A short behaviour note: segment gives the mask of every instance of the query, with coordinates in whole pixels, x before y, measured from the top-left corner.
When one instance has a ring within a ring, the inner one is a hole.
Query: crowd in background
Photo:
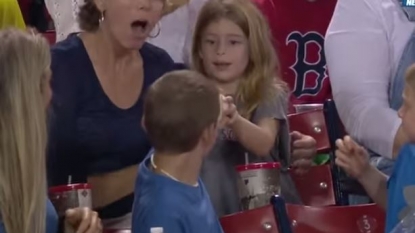
[[[235,166],[247,162],[262,162],[279,161],[284,168],[290,167],[300,173],[307,173],[316,154],[316,140],[299,132],[289,132],[287,117],[297,104],[321,103],[330,98],[334,99],[342,122],[350,136],[338,141],[337,164],[362,184],[371,199],[388,211],[387,233],[398,223],[407,204],[402,194],[404,187],[415,184],[410,172],[413,162],[413,87],[414,71],[410,67],[415,61],[414,45],[415,11],[394,0],[355,0],[284,2],[279,1],[217,0],[89,0],[81,1],[37,0],[29,1],[3,0],[0,4],[0,28],[34,28],[41,33],[53,30],[55,37],[50,50],[43,38],[32,30],[29,34],[15,29],[7,29],[0,32],[0,102],[0,112],[1,154],[0,205],[2,221],[7,232],[46,232],[42,219],[47,218],[47,232],[54,232],[56,220],[45,192],[37,192],[36,187],[61,185],[66,183],[69,176],[75,184],[87,182],[93,186],[93,209],[74,209],[67,213],[68,221],[81,232],[98,233],[103,227],[120,228],[132,227],[134,233],[147,232],[152,226],[159,225],[176,232],[221,232],[217,218],[240,211]],[[287,202],[301,204],[298,193],[288,173],[281,172],[282,194]],[[7,206],[18,203],[23,198],[20,211]],[[14,189],[9,184],[19,176]],[[178,211],[175,215],[169,214],[168,209]]]

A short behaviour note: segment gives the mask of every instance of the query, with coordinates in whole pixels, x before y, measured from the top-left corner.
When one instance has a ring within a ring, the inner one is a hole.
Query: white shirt
[[[166,50],[175,62],[188,64],[190,58],[189,53],[191,48],[191,44],[194,25],[197,19],[198,14],[201,8],[207,0],[190,0],[190,2],[171,13],[163,17],[150,34],[154,36],[160,31],[159,35],[155,38],[149,38],[148,41],[153,44]],[[81,31],[80,30],[77,21],[77,13],[79,12],[79,8],[84,2],[84,0],[45,0],[47,8],[54,21],[57,35],[57,42],[65,39],[69,34]]]
[[[341,119],[349,134],[366,147],[383,156],[391,158],[393,147],[394,137],[401,123],[396,111],[389,107],[389,85],[394,76],[404,48],[415,27],[414,23],[408,21],[401,8],[399,0],[338,0],[333,17],[328,29],[325,40],[325,49],[326,57],[334,99]]]
[[[148,41],[153,44],[166,50],[175,62],[189,64],[190,60],[190,54],[194,24],[196,23],[199,12],[207,0],[190,0],[189,3],[177,9],[173,12],[165,16],[159,21],[159,25],[155,27],[150,35],[157,35],[157,31],[160,30],[160,34],[155,38],[149,38]]]
[[[67,36],[72,33],[79,32],[80,30],[77,21],[77,15],[79,11],[79,7],[84,3],[84,0],[44,0],[49,13],[54,21],[57,38],[56,39],[57,42],[66,39]]]

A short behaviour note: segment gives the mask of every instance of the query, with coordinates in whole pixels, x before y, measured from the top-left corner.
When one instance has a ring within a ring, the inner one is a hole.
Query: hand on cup
[[[312,137],[301,133],[297,131],[293,131],[290,135],[291,139],[292,157],[292,162],[291,166],[294,168],[296,173],[301,175],[307,173],[313,165],[313,161],[316,155],[316,140]]]
[[[85,207],[77,207],[79,208],[68,209],[65,213],[65,231],[72,231],[78,233],[101,233],[103,228],[100,218],[98,216],[97,212],[93,211],[89,208]]]
[[[81,184],[72,184],[57,186],[49,188],[49,198],[54,206],[59,216],[59,217],[63,217],[68,209],[72,209],[80,207],[85,207],[92,208],[91,192],[91,188],[89,184],[79,183]]]

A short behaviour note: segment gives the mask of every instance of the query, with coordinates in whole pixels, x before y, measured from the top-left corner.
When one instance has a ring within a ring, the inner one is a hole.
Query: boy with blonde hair
[[[402,120],[402,128],[409,139],[409,143],[403,146],[398,155],[392,175],[388,177],[369,164],[368,155],[367,151],[347,135],[343,140],[337,140],[336,144],[338,148],[336,152],[336,164],[342,168],[350,175],[358,180],[363,186],[370,197],[379,205],[387,210],[386,232],[390,232],[411,210],[411,204],[414,204],[415,198],[415,103],[415,65],[413,65],[406,71],[405,82],[405,87],[402,95],[403,99],[403,103],[397,114]]]

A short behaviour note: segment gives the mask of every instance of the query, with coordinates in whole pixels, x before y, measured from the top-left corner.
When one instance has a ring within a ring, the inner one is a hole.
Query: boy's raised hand
[[[370,167],[368,154],[366,150],[355,142],[350,136],[345,136],[343,140],[339,138],[336,142],[337,149],[336,152],[336,158],[335,163],[340,167],[346,171],[346,173],[356,179],[360,179],[366,170]]]

